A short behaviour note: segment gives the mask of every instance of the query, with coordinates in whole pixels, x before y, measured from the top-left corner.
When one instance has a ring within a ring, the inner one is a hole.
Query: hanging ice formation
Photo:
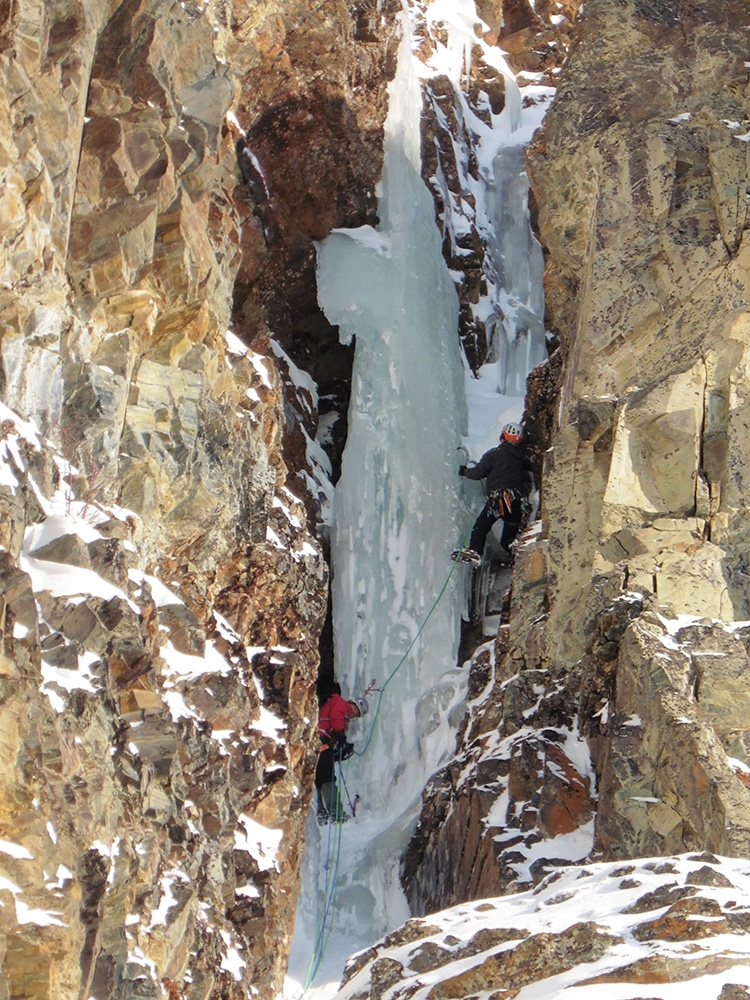
[[[495,444],[505,421],[521,419],[527,373],[547,356],[545,348],[542,251],[531,230],[528,213],[528,179],[525,172],[525,147],[542,119],[552,92],[549,87],[525,86],[523,108],[519,89],[498,48],[483,47],[483,60],[505,77],[505,107],[501,115],[492,114],[487,98],[480,118],[461,87],[463,63],[477,40],[474,28],[478,20],[473,0],[435,0],[427,9],[428,21],[448,28],[447,45],[437,48],[429,66],[421,68],[425,77],[443,74],[453,81],[458,135],[452,137],[462,197],[455,197],[440,167],[431,181],[445,207],[442,225],[452,242],[452,256],[461,257],[460,237],[468,235],[473,224],[486,247],[483,274],[487,289],[472,306],[473,317],[485,325],[489,347],[486,361],[475,374],[465,363],[465,386],[470,426],[465,443],[474,461]],[[431,102],[438,123],[446,118],[438,100]],[[477,171],[469,170],[470,159],[475,158]]]
[[[357,337],[347,444],[334,502],[333,563],[334,639],[338,674],[351,692],[361,691],[373,677],[380,688],[397,666],[424,620],[450,569],[449,553],[455,545],[457,497],[456,451],[466,420],[457,332],[458,296],[442,257],[432,198],[421,178],[419,115],[422,95],[411,57],[409,23],[405,20],[397,75],[389,90],[389,114],[385,130],[385,157],[379,204],[380,228],[335,232],[319,247],[318,296],[329,320],[339,326],[343,338]],[[462,697],[463,679],[454,668],[459,627],[450,592],[434,613],[408,657],[383,692],[376,726],[365,756],[350,768],[351,781],[361,796],[361,827],[368,827],[372,842],[390,830],[393,869],[387,874],[397,895],[397,849],[405,842],[424,781],[435,766],[450,731],[445,709]],[[339,912],[351,895],[352,928],[368,923],[377,933],[391,916],[382,894],[383,875],[366,846],[348,868],[352,891],[339,894]]]
[[[409,917],[398,879],[399,856],[410,835],[427,778],[452,752],[465,694],[466,672],[456,668],[461,572],[455,573],[440,601],[432,608],[451,570],[450,551],[459,545],[471,522],[459,503],[458,446],[465,441],[475,458],[495,441],[503,420],[521,416],[524,375],[543,353],[543,333],[534,284],[541,288],[541,271],[515,260],[533,250],[526,209],[521,146],[533,129],[520,129],[520,100],[511,80],[505,111],[490,126],[473,117],[471,131],[486,148],[478,182],[464,174],[478,207],[476,223],[491,228],[502,218],[506,226],[492,237],[488,296],[477,307],[494,330],[494,352],[477,380],[468,369],[457,344],[458,299],[443,256],[433,199],[421,176],[420,143],[421,87],[411,50],[408,17],[404,14],[397,75],[390,87],[378,229],[337,230],[317,248],[319,303],[345,340],[356,339],[348,437],[334,503],[332,550],[336,674],[348,695],[358,695],[373,678],[377,687],[370,715],[350,726],[350,736],[364,753],[350,762],[345,774],[347,789],[361,796],[355,822],[345,824],[335,864],[327,847],[329,833],[310,823],[290,976],[301,983],[325,918],[334,926],[322,935],[328,954],[317,981],[339,975],[345,956]],[[448,74],[457,87],[471,51],[477,19],[473,0],[435,0],[427,14],[450,28],[440,64],[431,70]],[[455,200],[447,198],[443,226],[455,234],[462,226]],[[336,881],[334,912],[323,907],[333,877]],[[496,155],[502,144],[513,150],[510,161]]]

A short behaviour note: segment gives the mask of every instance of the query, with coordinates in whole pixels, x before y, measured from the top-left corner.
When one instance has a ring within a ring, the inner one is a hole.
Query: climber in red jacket
[[[334,691],[321,708],[319,714],[319,730],[322,740],[331,737],[335,739],[344,734],[348,723],[352,718],[359,717],[362,713],[358,703],[352,700],[347,702],[340,694],[340,688],[339,684],[334,684]]]
[[[345,700],[341,695],[341,687],[334,681],[331,694],[321,707],[319,713],[319,731],[321,742],[320,753],[316,770],[315,783],[318,795],[317,817],[319,824],[323,825],[329,822],[342,822],[346,817],[337,791],[335,773],[335,762],[347,759],[353,754],[353,745],[346,740],[346,728],[350,720],[366,714],[368,706],[364,699],[354,700]]]

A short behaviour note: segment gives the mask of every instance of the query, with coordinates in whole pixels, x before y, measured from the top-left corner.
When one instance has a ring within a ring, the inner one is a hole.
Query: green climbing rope
[[[332,920],[326,934],[326,923],[329,913],[332,909],[337,891],[341,846],[341,833],[343,824],[340,817],[338,822],[334,822],[334,813],[339,813],[337,793],[334,792],[333,807],[329,814],[327,846],[327,854],[325,863],[326,875],[323,897],[323,910],[310,963],[304,985],[302,996],[309,990],[320,967],[325,953],[325,949],[332,930]],[[332,866],[332,843],[335,839],[335,859]],[[341,761],[338,760],[339,778],[343,780]]]
[[[328,823],[329,832],[326,863],[326,878],[323,911],[303,991],[302,996],[309,990],[320,967],[333,926],[333,920],[326,931],[326,924],[329,914],[333,911],[335,898],[337,893],[337,878],[341,847],[341,823]],[[404,653],[381,687],[369,734],[362,750],[354,751],[357,756],[362,757],[366,754],[372,741],[382,702],[384,691],[403,664],[426,626],[447,588],[458,561],[454,561],[443,585],[421,625]],[[331,842],[336,839],[334,864],[331,868]],[[462,541],[461,549],[467,544],[471,531],[470,527]],[[330,832],[334,824],[337,828],[335,839]],[[339,761],[339,777],[344,781]]]
[[[457,560],[452,562],[450,570],[442,587],[424,620],[401,658],[384,682],[380,688],[379,695],[369,734],[362,750],[354,752],[358,756],[364,756],[369,748],[380,712],[384,691],[403,664],[426,626],[448,586],[457,564]],[[471,534],[471,528],[469,528],[461,544],[461,550],[465,547]]]

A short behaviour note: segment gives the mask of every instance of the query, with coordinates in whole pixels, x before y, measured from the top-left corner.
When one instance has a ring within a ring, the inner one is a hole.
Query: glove
[[[466,473],[467,469],[467,465],[461,465],[459,468],[458,472],[459,476],[464,477]]]

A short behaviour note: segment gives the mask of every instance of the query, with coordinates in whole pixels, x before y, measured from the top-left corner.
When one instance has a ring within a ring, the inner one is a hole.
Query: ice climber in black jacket
[[[503,427],[499,446],[486,452],[475,466],[469,468],[463,464],[459,469],[459,475],[474,480],[486,479],[487,501],[472,530],[468,546],[455,555],[463,560],[477,564],[481,562],[487,535],[498,518],[503,518],[504,525],[500,543],[502,552],[501,562],[511,562],[511,545],[528,516],[531,508],[527,498],[532,484],[530,466],[522,447],[523,431],[519,424],[509,423]]]

